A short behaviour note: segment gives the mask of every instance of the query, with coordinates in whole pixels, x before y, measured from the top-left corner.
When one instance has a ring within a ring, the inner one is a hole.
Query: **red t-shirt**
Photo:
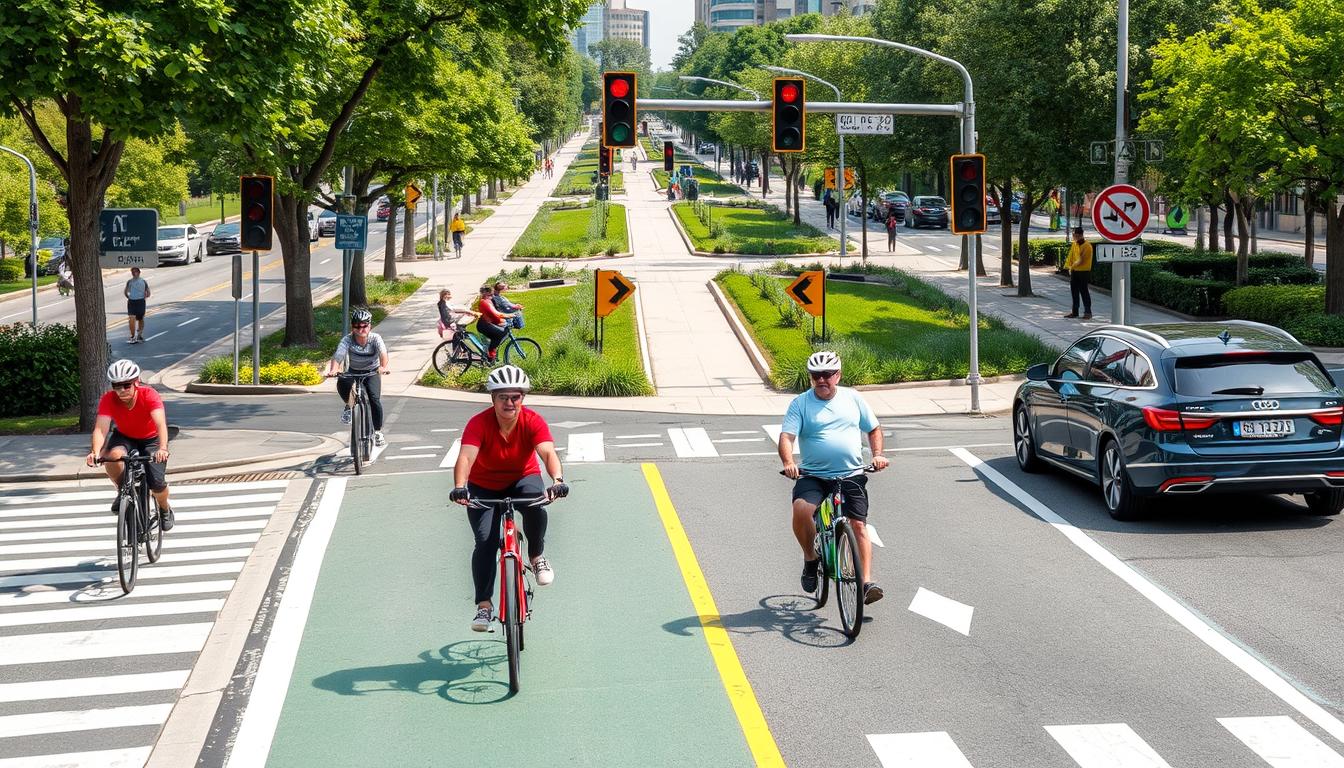
[[[479,310],[481,314],[481,320],[494,325],[504,325],[504,319],[497,309],[494,307],[493,302],[490,298],[484,298],[479,300]]]
[[[535,452],[536,446],[543,442],[552,442],[553,438],[544,419],[534,411],[524,407],[520,410],[518,421],[509,437],[502,436],[492,407],[472,416],[463,431],[462,444],[478,446],[479,452],[469,474],[468,482],[493,490],[504,490],[526,476],[540,474],[541,470]]]
[[[107,416],[113,421],[119,433],[135,439],[144,440],[157,436],[157,428],[151,416],[152,411],[156,409],[162,410],[164,405],[160,395],[152,387],[142,384],[136,384],[137,395],[131,408],[127,408],[113,390],[106,392],[99,401],[98,416]]]

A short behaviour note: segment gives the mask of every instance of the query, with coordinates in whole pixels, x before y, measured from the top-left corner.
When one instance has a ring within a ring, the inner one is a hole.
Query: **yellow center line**
[[[782,768],[785,764],[727,632],[722,625],[717,608],[703,573],[656,465],[652,463],[643,463],[642,470],[654,500],[703,630],[705,639],[757,766],[772,768]]]

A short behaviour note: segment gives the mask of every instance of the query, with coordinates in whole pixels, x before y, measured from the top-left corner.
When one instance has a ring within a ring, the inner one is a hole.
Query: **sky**
[[[670,63],[677,50],[677,38],[692,27],[694,20],[694,0],[631,0],[626,4],[630,7],[648,10],[650,14],[649,21],[652,64],[655,70],[670,68]]]

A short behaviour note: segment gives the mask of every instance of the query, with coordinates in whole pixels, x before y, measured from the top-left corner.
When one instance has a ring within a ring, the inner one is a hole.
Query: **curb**
[[[752,338],[734,309],[729,303],[712,278],[706,284],[718,305],[732,328],[735,335],[741,343],[758,375],[769,390],[776,391],[769,379],[770,367],[763,353]]]
[[[23,289],[0,294],[0,304],[23,299],[31,299],[33,294],[31,284]],[[37,290],[37,294],[41,295],[57,288],[57,282],[53,282],[46,285],[39,286]]]
[[[315,390],[297,385],[261,385],[241,384],[237,385],[204,383],[193,381],[186,385],[184,392],[195,394],[212,395],[288,395],[309,394]]]
[[[641,361],[647,377],[656,394],[657,388],[649,352],[649,343],[647,335],[644,311],[640,292],[635,290],[635,306],[637,330],[641,353]]]

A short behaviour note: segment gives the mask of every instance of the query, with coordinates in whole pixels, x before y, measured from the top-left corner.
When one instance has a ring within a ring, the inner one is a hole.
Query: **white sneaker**
[[[471,630],[478,632],[487,632],[493,619],[491,608],[478,608],[471,623]]]
[[[554,572],[547,559],[543,556],[539,556],[532,561],[532,568],[536,581],[539,586],[549,586],[554,580]]]
[[[373,434],[374,445],[380,447],[386,445],[386,441],[384,436],[381,431],[375,431]]]
[[[352,412],[350,408],[347,407],[343,409],[343,411],[341,418],[341,423],[344,425],[349,425],[352,420]]]

